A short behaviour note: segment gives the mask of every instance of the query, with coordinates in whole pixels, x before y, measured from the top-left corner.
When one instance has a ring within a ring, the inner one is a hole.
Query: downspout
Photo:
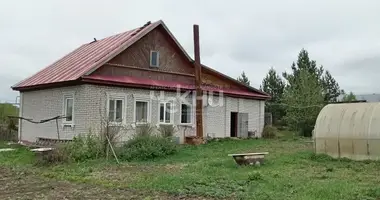
[[[202,116],[203,112],[202,113],[203,105],[203,100],[202,102],[203,95],[201,85],[202,81],[201,80],[201,66],[200,57],[199,36],[199,26],[195,24],[194,24],[193,28],[194,40],[194,52],[195,64],[194,62],[195,74],[196,94],[196,133],[198,138],[203,138],[203,120]]]
[[[19,117],[23,117],[23,95],[20,91],[20,96],[18,97],[19,103],[18,102],[19,106]],[[20,143],[22,140],[22,119],[19,118],[18,121],[18,142]],[[17,102],[17,97],[16,99],[16,104]]]

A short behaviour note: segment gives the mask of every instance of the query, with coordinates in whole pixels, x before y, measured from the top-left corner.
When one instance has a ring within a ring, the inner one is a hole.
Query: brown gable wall
[[[175,42],[171,40],[169,36],[160,25],[120,54],[108,62],[109,63],[96,70],[93,74],[101,75],[124,76],[129,76],[159,80],[177,81],[189,84],[194,84],[195,80],[194,76],[195,72],[192,63],[187,60],[186,56],[183,55],[180,49],[176,46]],[[223,78],[207,70],[203,70],[202,73],[203,84],[211,86],[216,86],[222,88],[230,88],[247,90],[246,89],[231,81]],[[150,67],[150,50],[157,50],[160,54],[159,62],[160,66],[158,68],[154,67]]]
[[[173,72],[189,74],[194,74],[194,71],[191,65],[181,53],[174,43],[170,40],[168,36],[164,31],[162,27],[158,27],[149,33],[137,42],[120,54],[111,60],[109,63],[117,64],[121,64],[129,66],[135,66],[141,68],[158,70],[164,72]],[[152,50],[159,51],[160,55],[159,62],[160,66],[158,67],[160,68],[150,67],[150,51]]]

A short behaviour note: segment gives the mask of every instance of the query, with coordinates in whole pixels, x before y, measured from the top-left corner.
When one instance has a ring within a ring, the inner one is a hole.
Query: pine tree
[[[310,136],[316,119],[319,112],[324,105],[328,103],[337,101],[337,97],[341,94],[342,90],[341,91],[338,84],[329,71],[324,70],[323,66],[317,67],[316,61],[310,59],[308,53],[304,48],[299,53],[297,62],[293,62],[291,68],[291,73],[284,72],[283,75],[286,81],[284,96],[284,102],[286,105],[286,121],[290,127],[301,132],[305,136]]]
[[[344,91],[340,89],[339,85],[336,81],[332,76],[328,70],[326,70],[324,75],[322,79],[322,83],[324,91],[324,101],[327,103],[332,102],[336,102],[339,96],[344,93]]]
[[[250,82],[244,71],[243,71],[241,75],[242,76],[240,76],[236,79],[240,82],[245,84],[249,86],[250,84]]]
[[[282,101],[285,85],[285,84],[281,77],[277,74],[276,70],[272,67],[268,72],[268,73],[262,82],[262,91],[266,92],[266,93],[270,94],[271,98],[270,100],[266,101],[266,111],[272,113],[274,123],[275,122],[280,119],[284,116],[285,112],[283,107],[281,104],[281,99]]]
[[[308,52],[303,48],[298,55],[297,65],[293,62],[291,67],[292,71],[290,74],[286,72],[283,73],[283,77],[287,80],[288,85],[292,85],[299,77],[300,70],[304,69],[309,72],[311,76],[317,78],[317,83],[321,86],[323,93],[324,97],[324,101],[326,104],[332,102],[336,102],[338,97],[342,94],[342,90],[340,89],[339,85],[331,74],[328,70],[324,70],[323,66],[317,67],[316,61],[310,60]]]
[[[286,119],[288,126],[294,130],[300,131],[300,134],[304,136],[311,136],[315,121],[321,109],[324,105],[323,89],[319,83],[317,77],[306,68],[301,68],[297,73],[297,78],[292,81],[292,85],[287,86],[285,91],[283,100],[286,105]]]

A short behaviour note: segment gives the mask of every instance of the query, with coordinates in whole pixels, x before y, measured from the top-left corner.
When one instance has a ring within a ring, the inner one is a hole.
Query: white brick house
[[[136,127],[141,123],[149,123],[153,125],[171,124],[177,127],[177,134],[183,142],[183,136],[195,135],[195,109],[194,70],[193,61],[183,49],[161,20],[154,23],[148,23],[141,27],[100,40],[85,44],[34,75],[13,86],[14,90],[20,91],[20,117],[36,120],[41,120],[57,116],[67,117],[58,121],[58,130],[61,139],[72,139],[75,135],[82,134],[99,130],[101,120],[106,118],[114,124],[122,124],[126,131],[121,132],[124,141],[134,133]],[[260,138],[264,123],[264,105],[268,95],[254,88],[243,85],[235,80],[208,67],[202,65],[203,105],[204,136],[214,137],[247,136],[248,131],[254,131]],[[20,119],[19,130],[19,140],[32,142],[39,138],[57,138],[57,125],[55,121],[38,124],[34,124]]]

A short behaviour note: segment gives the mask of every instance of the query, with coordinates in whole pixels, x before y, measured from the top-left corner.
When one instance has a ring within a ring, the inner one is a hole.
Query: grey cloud
[[[181,1],[170,0],[154,1],[134,1],[118,0],[108,1],[92,0],[26,1],[0,1],[0,60],[1,74],[0,101],[4,99],[13,99],[18,94],[11,91],[8,87],[29,76],[68,53],[81,44],[89,42],[95,37],[101,38],[139,26],[148,21],[163,19],[170,29],[191,56],[193,52],[192,24],[196,23],[200,25],[201,50],[202,62],[215,69],[235,78],[244,70],[255,87],[259,86],[268,69],[272,66],[281,72],[289,68],[291,63],[297,58],[297,54],[301,48],[306,48],[313,59],[332,72],[343,88],[357,93],[368,92],[380,92],[380,88],[375,84],[377,79],[374,74],[380,73],[376,66],[377,58],[371,56],[380,55],[380,29],[378,25],[380,2],[376,0],[358,1],[336,0],[306,1],[302,0],[252,1],[243,0],[225,1],[205,0]]]

